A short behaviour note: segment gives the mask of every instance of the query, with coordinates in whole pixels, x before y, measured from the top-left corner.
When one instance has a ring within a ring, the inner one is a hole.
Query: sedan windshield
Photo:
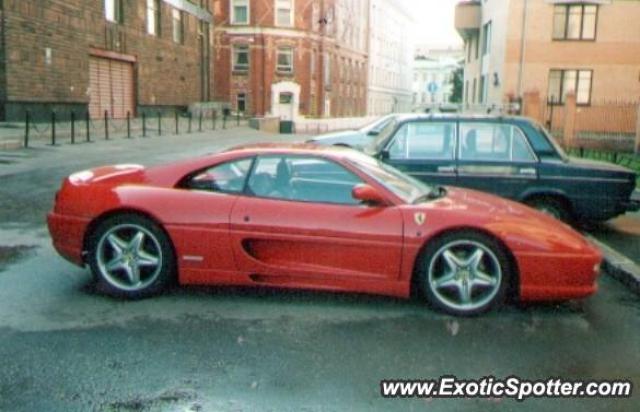
[[[351,159],[358,167],[407,203],[418,203],[419,201],[432,199],[437,197],[436,195],[440,193],[440,190],[432,186],[426,184],[376,159],[363,155],[363,156]]]
[[[397,119],[394,118],[388,123],[386,125],[367,148],[365,148],[365,152],[368,154],[378,153],[379,151],[394,131],[398,123]]]
[[[388,115],[377,119],[362,127],[359,131],[364,134],[367,134],[373,131],[378,133],[393,119],[394,115]]]

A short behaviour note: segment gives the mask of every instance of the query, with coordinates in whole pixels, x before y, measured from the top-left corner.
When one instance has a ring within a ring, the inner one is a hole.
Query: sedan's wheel
[[[539,211],[564,222],[569,223],[571,222],[571,213],[567,209],[565,205],[560,201],[551,197],[538,197],[526,201],[525,203],[529,206]]]
[[[108,219],[98,226],[92,237],[92,247],[90,253],[90,266],[100,288],[109,295],[131,298],[139,298],[158,293],[172,279],[174,270],[174,258],[173,251],[166,235],[152,221],[136,215],[122,215]]]
[[[422,259],[419,277],[421,288],[432,305],[445,312],[457,315],[472,315],[482,313],[490,309],[497,303],[503,300],[510,274],[508,261],[500,245],[491,238],[475,232],[459,232],[443,236],[428,246]]]

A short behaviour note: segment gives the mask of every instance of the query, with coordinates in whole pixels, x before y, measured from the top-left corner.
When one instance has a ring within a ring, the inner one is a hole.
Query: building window
[[[325,87],[331,87],[331,79],[332,81],[331,72],[331,59],[329,54],[325,52],[324,57],[324,68],[323,66],[324,81]]]
[[[276,26],[293,27],[293,0],[275,0],[275,10]]]
[[[556,5],[554,9],[553,32],[553,38],[557,40],[595,40],[598,9],[598,5],[580,4],[569,4],[565,5]]]
[[[123,21],[123,5],[122,0],[104,0],[105,14],[105,19],[111,22],[122,23]]]
[[[549,76],[548,99],[550,103],[564,104],[567,94],[571,92],[576,94],[576,103],[582,105],[589,105],[591,100],[591,90],[593,73],[592,70],[551,70]]]
[[[175,43],[182,44],[184,43],[184,19],[183,12],[174,8],[172,12],[173,40]]]
[[[475,59],[477,60],[479,57],[479,51],[480,41],[479,34],[478,36],[474,36],[475,43],[474,41],[475,49]]]
[[[158,36],[160,33],[161,11],[161,7],[160,0],[147,0],[147,33],[151,35]]]
[[[465,104],[469,104],[469,82],[467,79],[464,84],[464,102]]]
[[[293,48],[289,47],[279,47],[277,50],[277,71],[283,73],[293,73]]]
[[[244,93],[238,93],[237,96],[237,111],[243,113],[246,111],[246,94]]]
[[[483,26],[482,37],[483,35],[482,41],[483,41],[482,45],[482,49],[483,55],[486,55],[490,53],[491,45],[491,21],[489,21]]]
[[[486,77],[487,76],[483,75],[480,77],[479,90],[479,94],[478,99],[479,97],[479,103],[484,103],[486,98],[485,93]]]
[[[231,24],[249,24],[250,18],[250,9],[249,0],[231,0]]]
[[[472,102],[475,103],[476,103],[477,87],[477,78],[474,78],[473,80],[472,97]]]
[[[233,45],[233,71],[240,72],[245,72],[249,70],[249,45]]]

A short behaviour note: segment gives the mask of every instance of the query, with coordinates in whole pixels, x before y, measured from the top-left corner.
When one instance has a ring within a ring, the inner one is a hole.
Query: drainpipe
[[[524,110],[523,89],[523,81],[525,60],[526,44],[526,35],[528,18],[528,0],[524,0],[522,19],[522,28],[520,50],[520,61],[519,66],[518,79],[517,94],[520,100],[521,104],[520,111],[523,112]]]

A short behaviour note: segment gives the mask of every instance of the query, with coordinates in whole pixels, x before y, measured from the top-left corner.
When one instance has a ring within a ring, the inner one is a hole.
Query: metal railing
[[[242,126],[246,125],[248,119],[240,113],[234,113],[226,112],[220,115],[214,110],[208,113],[200,112],[194,116],[191,112],[182,112],[176,111],[169,115],[165,112],[142,112],[139,117],[133,117],[129,111],[124,118],[116,119],[107,111],[99,118],[92,118],[88,111],[78,113],[74,111],[63,113],[66,120],[60,121],[60,113],[52,111],[48,121],[33,122],[30,110],[25,113],[23,143],[24,148],[30,147],[34,139],[46,140],[52,147],[64,142],[75,144],[81,141],[90,142],[100,139],[105,140],[120,138],[131,139],[137,137],[145,138],[154,136],[186,134]]]

